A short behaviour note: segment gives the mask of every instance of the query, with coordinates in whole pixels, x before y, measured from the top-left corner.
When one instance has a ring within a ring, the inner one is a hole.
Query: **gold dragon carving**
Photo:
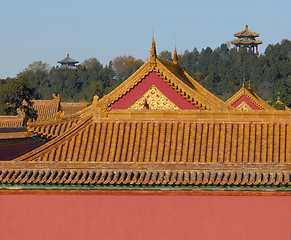
[[[244,110],[242,111],[249,110],[253,110],[246,102],[242,101],[236,108],[240,110]]]
[[[177,106],[164,95],[158,88],[153,85],[142,95],[144,96],[141,97],[127,109],[138,110],[148,109],[153,110],[177,110],[181,109]]]

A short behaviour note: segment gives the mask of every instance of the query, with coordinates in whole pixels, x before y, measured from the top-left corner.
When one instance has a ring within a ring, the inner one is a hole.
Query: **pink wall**
[[[132,195],[128,196],[116,195],[112,196],[108,195],[0,195],[0,239],[7,240],[22,239],[37,240],[56,239],[82,240],[99,239],[147,239],[172,240],[199,239],[224,240],[233,239],[237,240],[256,239],[272,240],[276,239],[285,240],[290,240],[291,222],[291,196],[142,196]]]

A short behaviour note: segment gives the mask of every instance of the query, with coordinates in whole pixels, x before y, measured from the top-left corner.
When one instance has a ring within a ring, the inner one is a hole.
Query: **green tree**
[[[121,57],[117,57],[112,61],[112,65],[117,77],[117,79],[120,83],[121,82],[125,80],[139,68],[143,63],[144,62],[140,59],[135,59],[134,57],[130,56],[119,56]]]
[[[173,61],[172,53],[171,52],[167,50],[165,50],[161,51],[158,55],[158,57],[171,62]]]
[[[24,112],[26,116],[27,120],[28,119],[36,118],[36,112],[33,108],[31,100],[34,92],[34,88],[30,88],[29,82],[27,78],[23,76],[18,76],[20,77],[7,79],[7,83],[3,85],[1,91],[1,99],[4,112],[8,115],[15,115],[17,114],[17,110],[18,108]]]

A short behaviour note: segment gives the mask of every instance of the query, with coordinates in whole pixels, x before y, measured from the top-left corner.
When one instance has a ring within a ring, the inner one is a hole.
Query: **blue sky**
[[[200,50],[209,46],[215,48],[234,39],[233,34],[243,30],[246,24],[250,25],[249,29],[258,33],[263,43],[260,47],[260,52],[264,51],[268,44],[275,44],[284,39],[291,39],[291,16],[290,12],[291,6],[291,0],[245,0],[241,1],[225,0],[149,0],[145,1],[139,0],[49,0],[0,0],[0,28],[1,32],[0,43],[0,78],[13,77],[34,61],[42,61],[54,66],[69,53],[71,57],[81,62],[91,57],[96,57],[103,65],[118,56],[129,55],[145,60],[149,57],[152,34],[152,29],[154,25],[154,35],[157,47],[157,52],[164,50],[172,51],[174,47],[176,38],[178,52],[182,52],[186,49],[192,50],[195,46]]]

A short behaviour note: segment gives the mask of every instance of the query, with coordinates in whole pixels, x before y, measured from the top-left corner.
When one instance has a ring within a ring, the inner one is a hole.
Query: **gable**
[[[159,110],[179,110],[180,108],[178,107],[163,94],[155,85],[151,85],[149,89],[134,103],[129,107],[129,109],[138,110],[146,109]]]
[[[244,95],[243,94],[240,98],[231,105],[232,106],[238,109],[243,110],[261,110],[261,108],[260,108],[256,105],[248,98]]]
[[[135,103],[140,105],[142,101],[145,102],[145,97],[151,101],[151,107],[156,106],[152,109],[167,109],[171,104],[171,110],[186,109],[200,109],[184,98],[171,87],[159,76],[158,76],[156,72],[152,71],[146,76],[135,86],[128,92],[116,101],[110,105],[111,109],[127,109],[129,108],[134,109]],[[162,102],[165,107],[157,107],[158,104],[159,106]],[[153,94],[150,93],[152,89]]]

